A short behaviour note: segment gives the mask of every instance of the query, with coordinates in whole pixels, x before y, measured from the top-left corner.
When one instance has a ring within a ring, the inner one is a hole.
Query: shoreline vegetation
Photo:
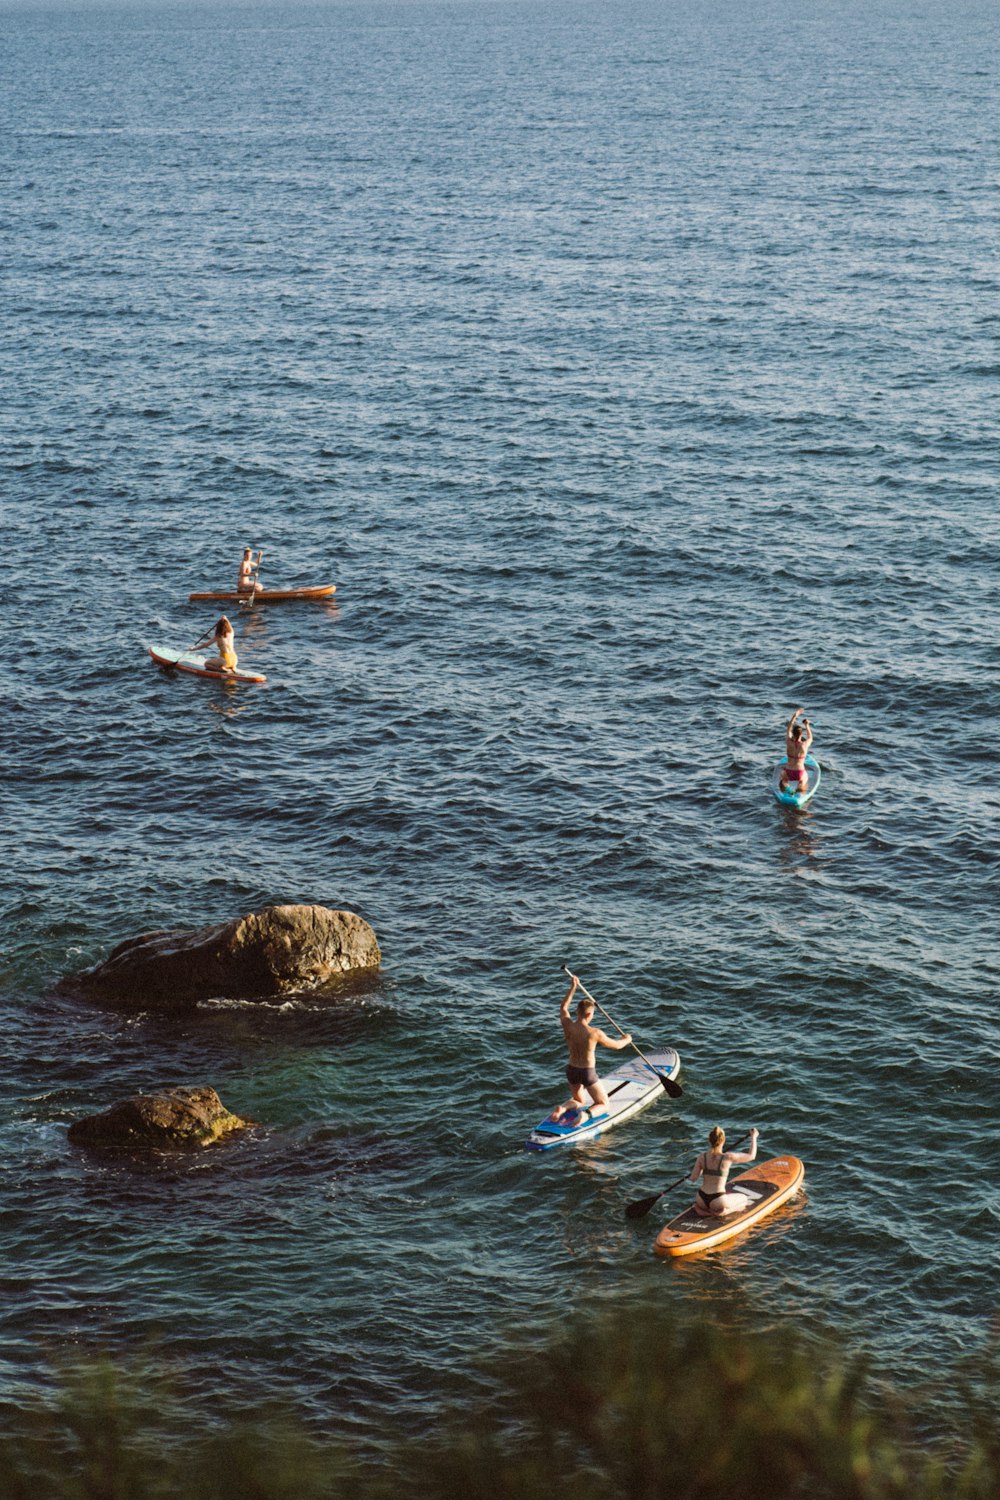
[[[637,1313],[631,1317],[573,1318],[574,1330],[508,1349],[504,1397],[444,1414],[426,1438],[390,1437],[380,1463],[360,1459],[346,1443],[317,1437],[298,1420],[265,1405],[247,1415],[192,1425],[192,1414],[164,1370],[93,1359],[62,1368],[54,1394],[6,1411],[0,1446],[0,1493],[8,1500],[248,1500],[582,1500],[993,1500],[1000,1491],[1000,1416],[995,1399],[1000,1362],[996,1345],[948,1370],[936,1370],[933,1388],[899,1391],[875,1381],[839,1341],[807,1342],[797,1334],[727,1329],[667,1312]]]

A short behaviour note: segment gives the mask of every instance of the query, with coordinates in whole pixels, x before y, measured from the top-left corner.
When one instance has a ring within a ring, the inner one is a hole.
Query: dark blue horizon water
[[[0,1395],[13,1401],[69,1351],[154,1349],[181,1371],[193,1411],[279,1395],[323,1427],[371,1441],[502,1379],[484,1359],[509,1336],[537,1339],[576,1302],[634,1315],[655,1304],[814,1329],[832,1321],[885,1372],[910,1384],[983,1343],[995,1314],[999,1197],[986,1169],[997,1094],[998,717],[998,125],[996,9],[984,4],[527,5],[0,7],[0,217],[4,867],[0,880],[0,1226],[7,1293],[0,1316]],[[341,1007],[207,1005],[183,1020],[113,1014],[53,997],[56,980],[143,929],[200,924],[285,899],[358,909],[380,934],[384,971],[370,995]],[[562,1090],[558,1011],[564,958],[641,1044],[679,1047],[685,1091],[584,1151],[533,1160],[521,1142]],[[726,1252],[675,1267],[650,1255],[656,1224],[625,1225],[622,1205],[677,1176],[716,1121],[807,1162],[805,1200]],[[67,1123],[132,1091],[204,1081],[261,1127],[235,1146],[145,1170],[88,1159],[67,1146]],[[158,673],[147,644],[189,645],[213,619],[187,592],[228,585],[245,544],[262,545],[268,584],[337,582],[337,604],[238,614],[238,650],[269,682],[244,691]],[[785,718],[801,702],[812,716],[824,785],[806,814],[785,813],[767,790]]]

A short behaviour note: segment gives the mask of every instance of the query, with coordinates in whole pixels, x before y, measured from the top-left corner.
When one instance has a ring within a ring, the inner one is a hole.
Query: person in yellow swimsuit
[[[238,659],[236,651],[233,626],[224,614],[216,624],[212,639],[218,653],[217,656],[205,658],[205,668],[214,671],[232,671],[236,668]]]

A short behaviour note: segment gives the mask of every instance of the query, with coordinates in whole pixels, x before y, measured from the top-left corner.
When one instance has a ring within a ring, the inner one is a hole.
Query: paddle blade
[[[631,1220],[638,1219],[647,1215],[654,1205],[663,1195],[663,1191],[646,1198],[634,1201],[625,1207],[625,1217]]]
[[[658,1077],[666,1093],[673,1098],[680,1098],[683,1094],[683,1089],[676,1081],[664,1074],[658,1073]]]

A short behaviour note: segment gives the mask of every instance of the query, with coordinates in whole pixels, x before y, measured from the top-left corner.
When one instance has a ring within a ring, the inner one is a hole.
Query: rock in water
[[[75,1122],[68,1129],[69,1139],[76,1144],[107,1150],[163,1149],[206,1145],[245,1127],[250,1123],[227,1111],[213,1087],[177,1088],[161,1094],[137,1095],[114,1106],[107,1111]]]
[[[104,1000],[180,1009],[212,997],[263,999],[332,986],[356,971],[376,969],[382,956],[371,925],[355,914],[314,905],[283,905],[264,909],[221,925],[196,930],[149,933],[120,943],[103,963],[74,976],[68,983]]]

